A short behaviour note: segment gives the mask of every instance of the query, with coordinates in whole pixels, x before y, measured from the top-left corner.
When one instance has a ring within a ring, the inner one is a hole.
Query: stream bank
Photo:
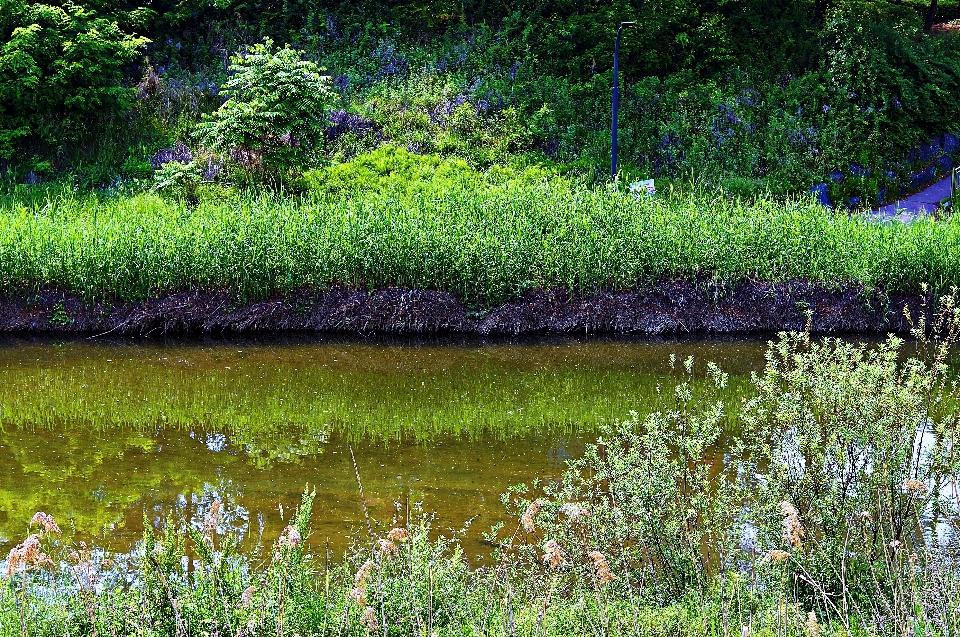
[[[267,300],[244,303],[224,291],[194,290],[167,294],[143,301],[127,303],[88,302],[78,296],[54,289],[0,295],[0,333],[67,333],[133,335],[243,333],[294,331],[364,334],[456,334],[499,335],[587,333],[661,335],[690,333],[737,334],[804,329],[809,318],[812,331],[820,333],[907,333],[911,328],[902,311],[908,306],[913,317],[920,315],[921,295],[887,294],[878,288],[871,291],[858,284],[831,287],[803,280],[772,282],[746,280],[726,285],[686,280],[667,280],[626,291],[607,291],[582,295],[563,290],[529,291],[517,299],[492,308],[471,308],[450,292],[396,288],[373,290],[339,287],[320,290],[306,287]]]

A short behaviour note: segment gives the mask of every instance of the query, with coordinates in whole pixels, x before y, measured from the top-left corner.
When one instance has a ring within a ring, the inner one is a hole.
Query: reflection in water
[[[452,345],[445,344],[267,340],[208,343],[136,341],[117,344],[10,341],[0,344],[0,550],[22,537],[34,510],[54,513],[65,529],[71,519],[81,537],[112,549],[127,550],[141,535],[144,514],[153,521],[170,516],[198,525],[214,501],[221,500],[228,514],[223,521],[244,534],[245,542],[273,541],[289,518],[306,483],[317,489],[312,542],[341,552],[363,520],[348,444],[354,446],[371,514],[385,523],[417,502],[437,513],[436,527],[445,532],[475,518],[467,549],[479,553],[478,535],[503,515],[499,495],[511,484],[559,474],[566,459],[580,452],[597,424],[655,408],[659,384],[671,389],[676,377],[668,366],[669,354],[715,361],[732,374],[727,400],[734,404],[746,385],[748,372],[763,365],[763,343],[735,341],[678,342],[578,341]]]

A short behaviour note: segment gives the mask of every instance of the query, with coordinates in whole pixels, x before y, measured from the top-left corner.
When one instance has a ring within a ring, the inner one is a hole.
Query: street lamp
[[[622,22],[618,28],[615,41],[613,75],[612,100],[612,144],[611,175],[614,180],[617,176],[618,134],[619,87],[619,71],[618,67],[619,47],[621,35],[623,28],[635,25],[635,22]]]

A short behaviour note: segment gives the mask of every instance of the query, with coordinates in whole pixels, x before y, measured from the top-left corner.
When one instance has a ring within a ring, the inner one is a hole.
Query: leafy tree
[[[272,40],[266,39],[261,43],[249,46],[246,53],[233,58],[230,70],[233,74],[224,86],[223,92],[229,98],[214,114],[205,117],[197,129],[201,143],[214,151],[228,153],[237,162],[250,171],[273,175],[315,163],[319,160],[329,113],[336,100],[329,76],[321,75],[325,69],[313,62],[302,60],[303,53],[288,46],[275,51]]]
[[[124,85],[124,70],[149,40],[124,32],[116,23],[76,4],[68,3],[62,6],[25,2],[21,0],[5,0],[0,6],[0,157],[11,157],[18,139],[27,138],[39,143],[57,143],[90,131],[90,121],[99,121],[131,108],[136,91]]]

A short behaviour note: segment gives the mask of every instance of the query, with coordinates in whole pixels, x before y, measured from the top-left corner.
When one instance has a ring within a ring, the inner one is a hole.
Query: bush
[[[149,40],[126,33],[116,23],[79,4],[69,3],[61,6],[10,0],[0,4],[0,145],[0,157],[11,157],[19,143],[61,144],[95,132],[97,123],[103,124],[132,107],[136,91],[124,85],[124,68],[139,55],[140,50]]]
[[[704,597],[721,571],[729,565],[736,546],[730,533],[738,516],[737,497],[743,497],[719,466],[707,459],[710,449],[719,443],[726,419],[722,403],[717,400],[717,392],[726,386],[727,378],[714,364],[706,367],[712,382],[702,395],[692,391],[693,358],[682,363],[687,377],[669,394],[661,396],[660,409],[641,419],[635,412],[629,420],[609,426],[596,444],[589,445],[582,457],[569,461],[561,480],[544,484],[541,497],[510,502],[528,537],[535,541],[515,547],[512,540],[501,547],[505,550],[515,549],[534,566],[542,563],[539,544],[546,540],[553,541],[571,572],[588,581],[594,579],[599,552],[607,565],[627,574],[629,580],[612,584],[619,594],[626,595],[629,589],[647,602],[666,605],[691,595]],[[512,490],[523,494],[524,485]]]
[[[324,129],[336,97],[330,87],[330,78],[321,74],[324,69],[312,62],[303,60],[303,52],[287,47],[275,51],[271,39],[247,48],[247,53],[232,58],[230,70],[233,74],[224,86],[222,92],[228,99],[215,113],[204,117],[197,131],[200,141],[211,150],[227,154],[247,172],[273,177],[281,176],[318,163],[322,157]]]
[[[907,356],[902,340],[892,337],[879,345],[855,344],[833,339],[815,342],[806,334],[784,335],[769,348],[767,369],[753,378],[759,394],[745,405],[742,421],[745,435],[761,443],[750,446],[751,461],[743,473],[764,476],[751,487],[751,518],[760,526],[759,546],[775,584],[777,574],[793,576],[790,585],[808,606],[848,627],[853,623],[880,627],[888,623],[892,632],[902,632],[914,625],[943,620],[943,596],[949,587],[924,589],[924,585],[947,584],[937,570],[956,558],[953,536],[960,522],[955,486],[960,472],[958,386],[946,362],[957,341],[960,313],[953,296],[946,296],[930,324],[921,316],[914,332],[919,344],[919,356]]]

